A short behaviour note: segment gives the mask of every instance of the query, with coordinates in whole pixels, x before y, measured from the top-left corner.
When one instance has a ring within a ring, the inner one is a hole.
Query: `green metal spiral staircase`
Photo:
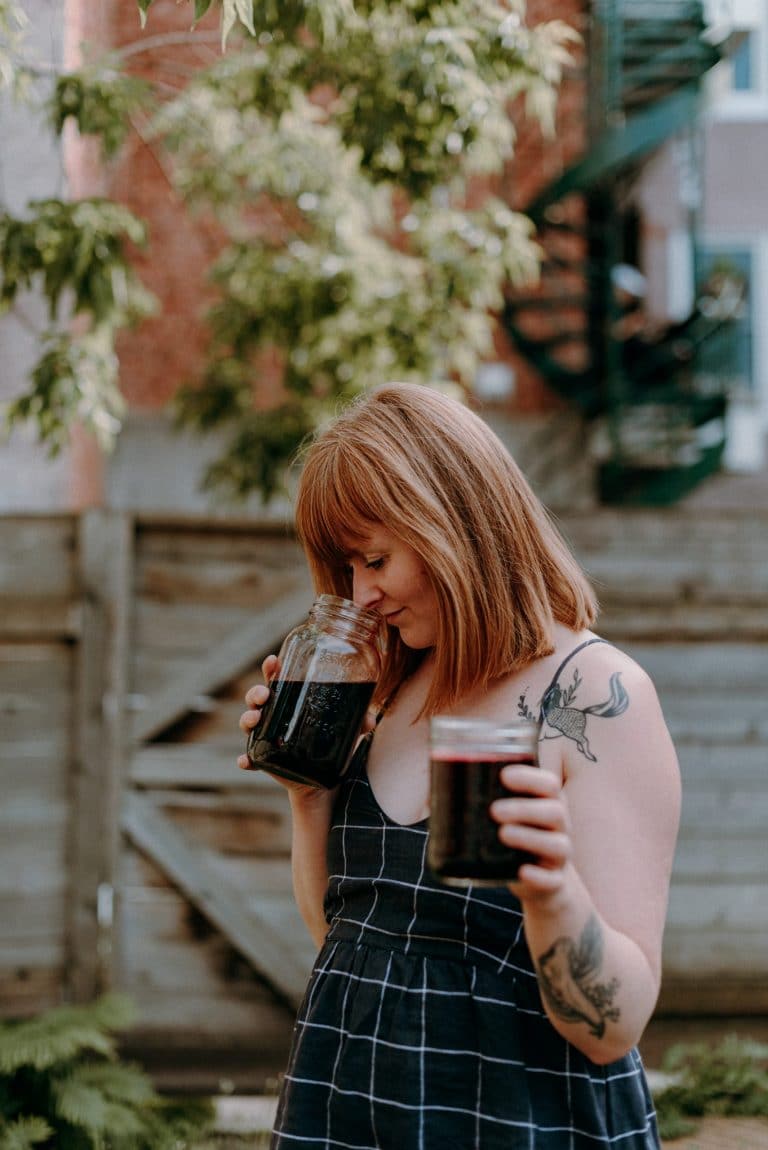
[[[712,357],[726,355],[727,335],[724,323],[695,314],[655,346],[628,365],[616,334],[617,307],[611,287],[611,269],[622,260],[622,203],[645,164],[670,138],[690,130],[699,117],[702,79],[721,57],[720,51],[706,40],[703,4],[697,0],[592,0],[589,10],[586,153],[523,208],[535,223],[545,256],[536,290],[509,295],[502,318],[514,344],[556,391],[603,428],[603,450],[597,466],[599,495],[605,503],[663,504],[673,502],[719,466],[724,445],[725,396],[711,381],[720,378]],[[707,359],[710,390],[704,395],[696,386],[697,368]]]

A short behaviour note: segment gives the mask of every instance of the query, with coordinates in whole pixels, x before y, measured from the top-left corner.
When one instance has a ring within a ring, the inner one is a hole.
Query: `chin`
[[[401,630],[399,631],[401,642],[408,648],[414,650],[425,650],[434,648],[435,644],[434,637],[419,636],[418,634],[408,633]]]

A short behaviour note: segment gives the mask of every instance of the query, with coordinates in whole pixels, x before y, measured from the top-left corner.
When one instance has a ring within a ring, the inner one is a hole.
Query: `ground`
[[[707,1118],[699,1124],[694,1134],[683,1138],[664,1142],[664,1150],[768,1150],[768,1118]],[[229,1133],[222,1132],[205,1150],[268,1150],[268,1134],[264,1131],[259,1132],[258,1127],[268,1127],[272,1104],[263,1099],[230,1098],[222,1101],[219,1111],[219,1127],[229,1129]]]

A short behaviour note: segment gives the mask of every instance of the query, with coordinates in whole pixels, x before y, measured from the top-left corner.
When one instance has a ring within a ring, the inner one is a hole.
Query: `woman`
[[[590,631],[598,609],[588,582],[504,446],[477,415],[436,389],[393,383],[365,395],[315,438],[304,457],[295,518],[318,591],[344,595],[382,615],[387,631],[385,666],[376,698],[376,726],[364,736],[336,793],[288,785],[293,821],[293,872],[297,904],[320,950],[297,1024],[278,1111],[272,1146],[415,1150],[556,1150],[604,1147],[645,1150],[659,1146],[652,1106],[636,1046],[658,998],[662,936],[681,797],[676,758],[652,684],[634,661]],[[502,777],[511,794],[489,808],[502,842],[535,855],[508,887],[456,889],[431,878],[424,860],[428,829],[428,723],[434,713],[505,718],[522,714],[541,718],[540,767],[505,766]],[[257,685],[248,692],[240,727],[248,732],[258,721],[269,690]],[[263,665],[267,681],[277,669],[272,656]]]

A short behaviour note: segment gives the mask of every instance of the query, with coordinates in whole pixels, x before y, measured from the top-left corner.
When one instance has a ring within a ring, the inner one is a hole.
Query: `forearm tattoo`
[[[618,1021],[620,1010],[612,1004],[620,984],[615,977],[605,984],[596,981],[603,961],[603,935],[597,918],[593,915],[587,923],[577,943],[567,937],[560,938],[538,959],[537,968],[539,984],[543,997],[557,1016],[568,1023],[585,1023],[593,1035],[599,1038],[604,1036],[607,1021]]]
[[[561,687],[558,680],[546,692],[541,701],[539,710],[543,729],[542,738],[564,737],[574,741],[578,749],[589,761],[596,762],[597,758],[590,747],[586,733],[587,719],[590,715],[606,718],[618,717],[629,707],[629,696],[621,681],[621,672],[611,674],[608,686],[609,697],[602,702],[583,707],[574,706],[575,698],[582,681],[578,669],[574,669],[572,683],[566,688]],[[538,716],[529,708],[524,692],[518,699],[518,714],[531,721],[536,721]]]

